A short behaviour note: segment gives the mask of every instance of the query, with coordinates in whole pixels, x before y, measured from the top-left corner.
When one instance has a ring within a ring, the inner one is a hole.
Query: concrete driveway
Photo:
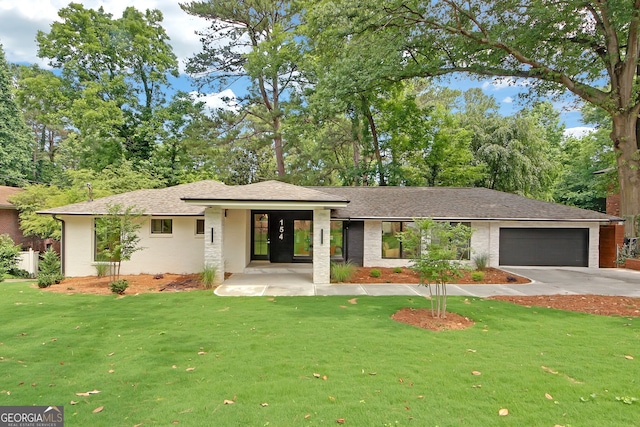
[[[529,295],[580,294],[619,295],[625,296],[640,297],[640,272],[621,269],[559,268],[551,267],[500,267],[505,270],[531,279],[532,283],[527,284],[481,285],[447,285],[447,291],[449,295],[484,297],[496,295]],[[428,288],[412,284],[341,284],[313,285],[310,275],[298,274],[246,274],[233,276],[214,292],[221,296],[296,296],[331,295],[354,296],[364,295],[379,296],[408,295],[428,295]]]

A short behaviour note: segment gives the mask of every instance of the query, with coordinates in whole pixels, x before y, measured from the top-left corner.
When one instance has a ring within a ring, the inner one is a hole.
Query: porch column
[[[326,284],[330,283],[330,210],[326,209],[314,209],[313,214],[313,280],[314,284]]]
[[[223,210],[219,207],[210,207],[205,209],[205,225],[204,248],[204,266],[216,267],[216,283],[219,284],[224,280],[224,264],[223,241]]]

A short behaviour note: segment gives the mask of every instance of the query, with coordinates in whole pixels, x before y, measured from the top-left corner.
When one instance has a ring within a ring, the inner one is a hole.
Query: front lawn
[[[401,307],[429,307],[428,301],[415,297],[332,297],[222,298],[205,291],[117,296],[69,295],[45,292],[24,283],[0,284],[0,405],[64,405],[66,426],[150,426],[154,425],[233,426],[351,425],[356,426],[636,426],[640,417],[640,391],[640,322],[639,318],[608,317],[521,306],[493,300],[449,298],[449,309],[475,320],[475,326],[462,331],[432,332],[396,322],[389,317]],[[499,416],[499,410],[508,409],[508,416]]]

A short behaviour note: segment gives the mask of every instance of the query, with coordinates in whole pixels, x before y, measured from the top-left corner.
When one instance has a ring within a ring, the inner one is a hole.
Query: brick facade
[[[606,214],[620,217],[620,195],[618,194],[613,194],[615,195],[611,195],[607,196],[606,201]]]
[[[0,234],[8,234],[14,242],[16,244],[21,246],[23,250],[32,249],[39,252],[43,251],[50,246],[56,251],[60,252],[60,245],[57,241],[50,239],[45,240],[31,236],[24,236],[20,228],[19,216],[17,210],[7,198],[23,190],[19,188],[4,186],[0,186]]]

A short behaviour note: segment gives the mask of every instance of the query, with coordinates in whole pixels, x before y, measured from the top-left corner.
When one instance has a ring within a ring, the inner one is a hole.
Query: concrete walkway
[[[503,270],[532,279],[530,284],[476,285],[464,285],[448,284],[447,289],[449,295],[483,297],[498,295],[550,295],[585,294],[616,295],[640,297],[640,272],[630,270],[618,269],[511,267]],[[214,291],[218,296],[329,296],[333,295],[346,296],[426,296],[430,294],[427,288],[413,284],[339,284],[313,285],[310,271],[298,269],[292,271],[265,271],[248,274],[234,274]]]

